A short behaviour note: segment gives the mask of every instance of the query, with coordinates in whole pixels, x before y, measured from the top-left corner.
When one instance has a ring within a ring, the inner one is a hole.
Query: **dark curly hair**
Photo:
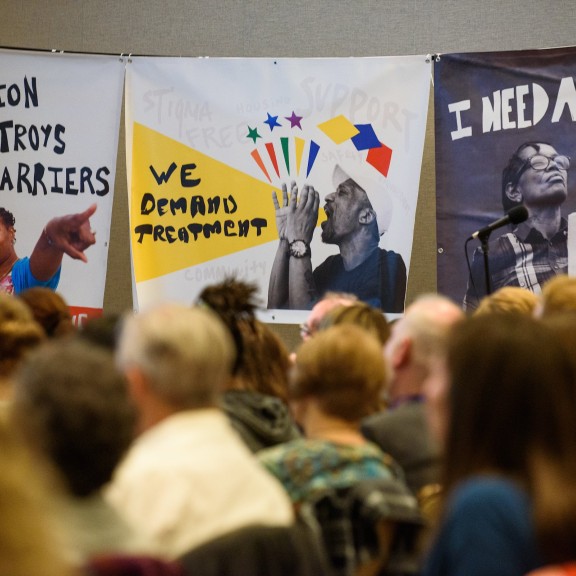
[[[281,339],[265,324],[256,318],[256,312],[259,307],[257,299],[258,289],[256,285],[229,277],[218,284],[207,286],[200,294],[198,303],[207,306],[219,316],[229,330],[234,340],[237,355],[232,374],[240,379],[244,388],[270,395],[286,400],[287,394],[287,376],[290,363],[288,350]]]
[[[72,334],[75,330],[70,310],[66,301],[60,294],[49,288],[41,286],[36,286],[25,290],[17,296],[30,308],[35,319],[42,327],[49,338],[63,337]]]
[[[234,340],[237,354],[233,369],[233,375],[238,373],[244,352],[244,339],[241,334],[242,326],[250,328],[255,324],[255,313],[258,306],[256,302],[257,287],[253,284],[244,282],[229,276],[220,283],[208,286],[199,294],[198,303],[206,306],[216,313],[228,328]]]
[[[15,226],[15,218],[13,214],[9,211],[2,207],[0,207],[0,221],[8,228],[10,228]]]

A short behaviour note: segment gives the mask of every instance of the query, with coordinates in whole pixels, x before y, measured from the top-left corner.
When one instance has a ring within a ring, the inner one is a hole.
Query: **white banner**
[[[84,251],[87,262],[64,255],[57,290],[68,302],[78,322],[88,316],[97,316],[102,313],[107,263],[125,64],[119,57],[9,51],[0,51],[0,207],[11,214],[15,222],[15,250],[19,259],[30,257],[47,224],[52,218],[81,213],[96,204],[96,210],[89,220],[89,227],[95,234],[96,242]]]
[[[166,299],[192,303],[204,287],[232,274],[258,285],[268,321],[297,322],[325,290],[356,292],[361,298],[389,312],[402,312],[409,269],[430,86],[430,64],[423,55],[405,57],[325,59],[204,59],[135,57],[127,67],[126,109],[131,231],[135,300],[139,308]],[[293,212],[304,212],[309,197],[307,214],[288,215],[281,189],[283,182],[291,193],[293,180],[301,197]],[[358,186],[350,189],[355,201],[344,198],[348,178]],[[361,212],[358,207],[367,196],[372,211]],[[280,210],[276,213],[272,194],[275,190]]]

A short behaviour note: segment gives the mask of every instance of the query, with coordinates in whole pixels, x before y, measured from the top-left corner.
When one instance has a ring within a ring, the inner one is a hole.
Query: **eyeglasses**
[[[310,327],[307,323],[303,323],[299,325],[300,335],[302,339],[308,338],[308,337],[312,336],[312,330]]]
[[[557,155],[553,157],[549,157],[542,154],[535,154],[524,161],[524,162],[513,180],[513,184],[517,184],[523,173],[530,167],[537,171],[543,171],[547,169],[552,161],[559,170],[567,170],[570,166],[570,157],[563,155]]]
[[[522,172],[529,167],[531,167],[535,170],[540,171],[546,170],[549,166],[553,161],[557,168],[563,170],[568,170],[570,166],[570,157],[562,155],[557,155],[553,157],[549,157],[541,154],[536,154],[526,160],[520,172]]]

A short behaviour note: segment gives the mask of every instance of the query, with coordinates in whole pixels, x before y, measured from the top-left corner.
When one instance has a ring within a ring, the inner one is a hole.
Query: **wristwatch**
[[[303,240],[297,239],[289,243],[289,250],[290,256],[297,258],[303,258],[311,255],[311,252],[309,244]]]

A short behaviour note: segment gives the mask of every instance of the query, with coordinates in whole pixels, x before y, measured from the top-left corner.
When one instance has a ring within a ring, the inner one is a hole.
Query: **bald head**
[[[421,297],[408,307],[403,319],[399,320],[399,329],[411,338],[418,352],[418,360],[425,362],[428,356],[436,354],[439,348],[443,346],[443,341],[454,324],[465,318],[463,310],[449,299],[439,295],[426,295]]]

